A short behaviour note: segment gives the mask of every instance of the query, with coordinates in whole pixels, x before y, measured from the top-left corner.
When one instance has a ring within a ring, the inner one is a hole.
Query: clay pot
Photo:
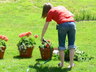
[[[20,57],[28,58],[32,57],[33,48],[35,48],[33,47],[31,48],[27,48],[24,52],[23,50],[19,51],[20,53]]]
[[[40,49],[41,57],[43,60],[47,60],[52,58],[53,48],[52,49],[48,48],[38,48]]]
[[[3,59],[6,47],[1,47],[0,54],[0,59]]]

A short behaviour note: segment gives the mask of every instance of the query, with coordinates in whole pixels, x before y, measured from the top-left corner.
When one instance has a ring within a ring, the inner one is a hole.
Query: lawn
[[[76,22],[77,28],[76,41],[76,45],[79,50],[83,50],[84,51],[89,55],[94,57],[95,58],[89,61],[83,62],[79,62],[75,61],[76,66],[71,70],[69,71],[67,68],[67,66],[70,64],[67,62],[65,62],[65,67],[61,68],[58,68],[57,64],[59,63],[59,60],[53,60],[49,61],[41,66],[37,67],[38,66],[34,66],[37,61],[35,60],[41,58],[40,53],[38,46],[41,44],[40,39],[40,37],[45,20],[41,19],[41,14],[40,14],[42,9],[41,8],[42,4],[47,1],[45,0],[41,1],[42,0],[34,0],[33,3],[30,3],[26,1],[21,0],[21,2],[14,3],[8,3],[0,4],[0,35],[6,35],[9,39],[9,41],[5,43],[7,43],[7,48],[5,52],[4,59],[0,59],[0,72],[26,72],[29,68],[29,72],[95,72],[96,70],[96,51],[95,53],[96,47],[96,35],[96,21],[84,21],[80,21]],[[19,39],[18,35],[23,32],[27,32],[30,31],[32,32],[32,36],[36,34],[40,35],[38,39],[36,39],[36,43],[37,43],[33,51],[32,57],[30,58],[18,58],[19,52],[17,46],[17,44],[20,38]],[[45,39],[47,39],[51,40],[52,43],[55,48],[58,47],[57,36],[56,24],[55,22],[51,22],[45,36]],[[91,9],[92,13],[95,13],[95,15],[93,14],[91,15],[95,17],[94,18],[93,20],[96,18],[96,14],[94,11],[95,10],[95,5],[96,1],[94,0],[89,0],[87,3],[86,1],[88,0],[80,0],[80,6],[77,5],[73,7],[78,7],[78,10],[82,8],[81,5],[85,7],[85,6],[92,5],[90,8],[90,11]],[[55,5],[63,5],[63,0],[51,0],[49,1]],[[70,6],[69,5],[74,3],[75,0],[70,0],[70,4],[66,4],[66,8],[67,7],[71,10]],[[40,61],[40,63],[44,63],[46,61]],[[65,2],[68,2],[68,0],[65,0]],[[79,18],[78,20],[83,20]],[[74,14],[77,14],[75,11]],[[84,3],[85,1],[85,5]],[[88,15],[90,15],[89,13]],[[39,3],[40,1],[40,4]],[[75,9],[76,11],[76,8]]]

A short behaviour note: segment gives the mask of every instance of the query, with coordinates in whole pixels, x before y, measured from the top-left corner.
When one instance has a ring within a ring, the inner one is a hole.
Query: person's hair
[[[53,7],[51,3],[46,3],[43,5],[42,18],[45,18],[46,17],[49,10]]]

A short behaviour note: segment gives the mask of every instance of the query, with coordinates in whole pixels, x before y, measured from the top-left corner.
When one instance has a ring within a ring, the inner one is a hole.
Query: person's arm
[[[49,22],[46,22],[43,28],[41,36],[41,41],[42,41],[44,36],[49,24]]]

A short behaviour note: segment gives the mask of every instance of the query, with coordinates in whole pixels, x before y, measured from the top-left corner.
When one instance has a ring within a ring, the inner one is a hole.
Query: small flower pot
[[[53,48],[38,48],[40,49],[41,57],[43,60],[47,60],[52,58]]]
[[[32,56],[33,49],[34,47],[30,48],[28,48],[25,50],[18,51],[20,52],[20,57],[27,58],[33,57]]]
[[[0,47],[1,48],[0,51],[0,59],[3,59],[6,47]]]

